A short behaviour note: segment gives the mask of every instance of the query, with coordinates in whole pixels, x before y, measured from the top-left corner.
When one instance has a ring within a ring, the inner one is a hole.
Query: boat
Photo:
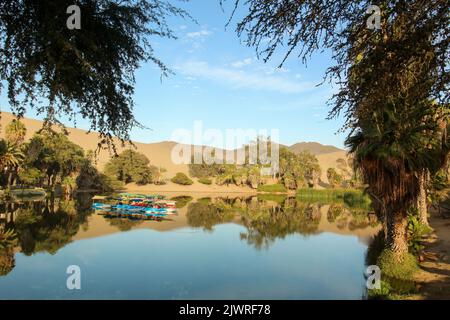
[[[111,206],[111,209],[114,210],[124,211],[133,212],[139,212],[143,211],[143,208],[141,207],[131,205],[123,204],[117,204],[119,205],[115,205]]]
[[[111,204],[97,203],[93,203],[92,208],[95,210],[106,210],[111,209],[112,205]]]
[[[159,208],[149,207],[144,210],[145,213],[167,213],[167,210],[163,208]]]

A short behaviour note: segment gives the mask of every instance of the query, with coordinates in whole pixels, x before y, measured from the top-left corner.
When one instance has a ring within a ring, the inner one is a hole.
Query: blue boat
[[[98,203],[93,203],[92,208],[95,210],[107,210],[111,209],[112,206],[110,204]]]

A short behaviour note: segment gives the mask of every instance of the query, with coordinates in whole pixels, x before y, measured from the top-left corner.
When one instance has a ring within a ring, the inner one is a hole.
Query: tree
[[[152,171],[159,170],[155,167],[150,165],[150,161],[145,155],[130,149],[128,149],[110,160],[105,166],[105,174],[112,177],[127,184],[128,183],[134,182],[138,184],[147,184],[152,183],[153,179]]]
[[[308,184],[314,187],[318,182],[321,170],[320,166],[316,157],[307,151],[303,151],[297,154],[296,154],[285,147],[280,147],[279,175],[286,188],[291,189],[295,189],[304,187]]]
[[[26,128],[24,124],[19,120],[15,119],[13,119],[7,126],[5,130],[5,137],[7,141],[13,144],[19,145],[23,143],[25,139],[26,133]]]
[[[342,176],[339,174],[337,172],[334,168],[328,168],[327,173],[327,177],[328,181],[332,188],[334,188],[338,186],[342,183]]]
[[[355,157],[355,162],[359,168],[375,203],[375,207],[385,218],[387,234],[387,247],[399,259],[407,252],[406,237],[406,213],[418,197],[418,187],[417,174],[424,169],[434,172],[441,166],[448,153],[448,139],[438,123],[448,123],[438,110],[437,105],[448,109],[450,97],[448,59],[450,55],[448,36],[450,29],[447,0],[412,0],[408,1],[386,0],[378,2],[382,15],[379,30],[372,30],[366,27],[368,16],[363,14],[368,6],[367,1],[316,1],[308,0],[292,1],[276,0],[272,1],[248,0],[248,13],[237,26],[237,31],[240,36],[246,35],[246,44],[256,47],[257,52],[267,61],[279,46],[288,46],[283,61],[297,49],[303,62],[316,50],[327,48],[332,50],[335,64],[328,69],[326,77],[340,85],[338,93],[333,98],[334,106],[330,113],[329,119],[344,113],[346,120],[344,128],[351,129],[347,142]],[[242,2],[237,0],[236,7]]]
[[[2,175],[3,184],[8,185],[12,184],[13,180],[11,177],[17,172],[17,169],[24,159],[24,154],[22,153],[17,145],[3,139],[0,139],[0,172]]]
[[[66,9],[75,3],[71,0],[45,1],[7,0],[0,2],[0,82],[5,82],[8,86],[8,101],[17,115],[23,116],[28,106],[36,107],[38,112],[46,114],[48,122],[58,122],[57,115],[62,114],[72,116],[79,114],[90,121],[91,129],[99,132],[103,143],[110,143],[113,135],[128,141],[130,128],[139,125],[132,113],[135,77],[134,73],[141,63],[149,61],[155,63],[160,69],[163,75],[167,75],[170,71],[166,65],[155,56],[150,41],[151,37],[176,38],[168,25],[168,19],[173,16],[188,17],[187,13],[165,1],[159,0],[133,0],[129,1],[109,0],[101,1],[81,0],[76,2],[81,12],[81,30],[68,30],[66,23],[69,17],[66,13]],[[40,103],[41,97],[46,102]]]
[[[47,180],[47,186],[52,189],[55,187],[56,183],[60,183],[67,177],[76,175],[79,171],[84,159],[84,152],[82,148],[70,141],[64,133],[59,133],[54,131],[49,128],[44,128],[34,135],[25,147],[25,155],[26,155],[24,167],[35,168],[46,174]]]
[[[417,203],[417,209],[420,223],[427,226],[429,225],[428,220],[428,201],[427,196],[428,194],[427,187],[429,179],[428,178],[428,170],[424,169],[422,169],[418,174],[419,194],[418,192]]]

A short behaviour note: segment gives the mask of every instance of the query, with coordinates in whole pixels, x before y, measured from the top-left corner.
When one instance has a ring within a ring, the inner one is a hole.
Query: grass
[[[278,193],[276,192],[285,193],[287,192],[287,190],[284,185],[280,184],[272,184],[268,185],[264,185],[258,186],[257,191],[260,192]]]
[[[315,201],[322,202],[333,202],[331,203],[343,202],[351,207],[358,207],[366,209],[370,209],[371,202],[369,197],[360,190],[354,189],[320,189],[304,188],[298,190],[296,195],[299,200],[305,200],[313,202]]]

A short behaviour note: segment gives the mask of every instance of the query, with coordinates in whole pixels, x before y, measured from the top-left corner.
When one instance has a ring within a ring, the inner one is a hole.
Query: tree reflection
[[[120,231],[128,231],[135,227],[139,225],[144,221],[142,220],[136,219],[136,220],[120,218],[111,218],[109,219],[108,219],[111,226],[117,227]]]
[[[240,214],[243,225],[247,228],[247,232],[241,234],[241,239],[258,249],[267,248],[277,239],[283,239],[287,236],[293,234],[309,235],[317,232],[321,217],[320,208],[319,204],[308,204],[297,201],[291,198],[287,198],[282,204],[272,202],[258,201],[259,207],[250,207]]]
[[[16,236],[15,232],[11,229],[0,228],[0,276],[4,276],[11,272],[15,265],[15,261],[14,248],[16,241]]]
[[[367,210],[362,208],[350,208],[342,203],[338,203],[324,206],[318,203],[305,203],[293,197],[264,195],[260,196],[207,199],[202,199],[189,205],[187,213],[187,223],[193,227],[202,227],[206,230],[212,231],[215,225],[234,221],[244,226],[247,231],[240,233],[240,239],[244,241],[258,249],[267,248],[278,239],[283,239],[292,234],[298,234],[304,236],[308,236],[319,232],[319,226],[322,219],[322,210],[325,215],[324,219],[330,223],[336,225],[338,229],[346,229],[350,231],[367,228],[369,226],[374,226],[378,223],[375,217],[369,214]]]
[[[216,200],[216,202],[212,202],[208,197],[209,201],[202,200],[194,203],[190,203],[187,210],[187,222],[190,226],[195,227],[203,227],[205,230],[212,231],[214,226],[218,224],[229,222],[233,220],[235,216],[235,212],[231,206],[220,200]]]
[[[0,224],[0,275],[7,275],[14,267],[14,252],[21,252],[28,256],[38,252],[47,252],[53,255],[60,249],[72,241],[72,239],[78,231],[81,225],[87,223],[87,218],[91,212],[90,207],[90,202],[86,200],[86,196],[78,197],[73,200],[66,200],[50,198],[43,201],[29,202],[1,203],[0,210],[6,218]],[[5,237],[1,235],[6,230],[13,230],[15,239],[13,244],[5,245]]]

